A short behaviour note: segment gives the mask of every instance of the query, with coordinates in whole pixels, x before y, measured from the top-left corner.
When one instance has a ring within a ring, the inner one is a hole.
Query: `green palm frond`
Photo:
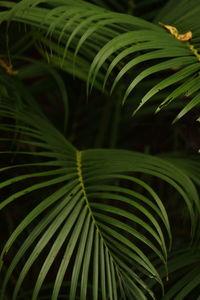
[[[127,75],[129,79],[124,92],[123,103],[136,86],[148,77],[161,72],[160,82],[154,86],[143,96],[134,113],[162,90],[169,89],[168,96],[158,105],[157,112],[173,100],[189,94],[189,100],[183,105],[184,107],[177,116],[175,121],[182,117],[192,109],[199,106],[200,101],[199,90],[195,83],[199,81],[200,57],[198,50],[199,45],[198,36],[198,23],[196,17],[187,26],[188,30],[192,30],[193,38],[191,42],[185,43],[176,39],[160,26],[126,14],[115,13],[83,1],[38,1],[24,0],[16,4],[12,2],[6,3],[2,0],[0,4],[11,9],[0,13],[0,20],[21,22],[30,25],[35,28],[35,33],[41,46],[40,51],[52,63],[58,65],[65,70],[87,81],[87,87],[88,93],[94,85],[112,93],[117,84]],[[194,6],[197,11],[200,7],[198,3]],[[171,72],[165,79],[165,71]],[[46,4],[40,7],[40,2]],[[114,76],[114,82],[110,76]],[[183,30],[178,25],[178,29]],[[174,67],[178,69],[173,71]]]
[[[23,62],[24,65],[17,70],[17,75],[13,77],[8,74],[6,74],[4,70],[0,70],[0,87],[1,85],[0,95],[2,99],[7,98],[7,101],[11,103],[18,109],[25,104],[30,106],[32,110],[38,113],[42,110],[41,109],[36,99],[43,89],[44,83],[47,87],[47,83],[50,87],[58,90],[64,111],[63,117],[64,129],[63,131],[66,131],[68,120],[68,96],[65,85],[63,79],[56,69],[51,65],[38,60],[31,59],[23,56],[21,57],[17,57],[15,60],[17,64],[21,64]],[[32,80],[31,84],[27,85],[28,80]]]
[[[191,30],[194,34],[194,38],[192,42],[192,43],[196,44],[197,41],[198,43],[198,36],[200,32],[198,24],[198,19],[200,11],[200,4],[199,0],[182,0],[176,3],[175,4],[173,0],[169,0],[166,5],[155,18],[155,22],[157,22],[161,21],[167,24],[169,24],[173,26],[177,26],[180,30],[181,31],[187,31]]]
[[[14,0],[0,2],[1,43],[0,64],[0,192],[0,224],[4,230],[0,250],[0,300],[38,300],[42,299],[99,300],[182,299],[199,297],[200,275],[199,243],[200,239],[200,203],[199,199],[200,171],[199,157],[193,153],[198,149],[197,141],[196,122],[191,125],[191,118],[199,121],[198,110],[200,103],[200,36],[199,22],[200,0],[180,0],[177,4],[173,1],[153,0],[116,1],[110,0]],[[189,113],[188,117],[169,129],[165,124],[170,119],[176,121]],[[185,41],[179,39],[180,35],[192,31],[192,38]],[[163,112],[155,118],[151,114],[167,108],[175,111]],[[176,34],[170,33],[166,26],[175,26]],[[130,109],[134,114],[140,110],[135,119],[130,119]],[[157,9],[148,9],[154,3]],[[141,17],[132,16],[133,11]],[[74,80],[74,75],[82,80]],[[104,145],[110,149],[101,149]],[[119,149],[113,149],[117,144]]]
[[[168,281],[166,282],[165,295],[159,299],[168,300],[172,299],[179,300],[183,299],[190,298],[198,299],[199,294],[200,280],[200,254],[199,244],[194,247],[184,247],[180,250],[174,250],[170,253],[168,263]],[[160,269],[161,277],[165,278],[165,271],[161,266]]]
[[[22,286],[25,279],[39,259],[41,265],[33,286],[32,299],[37,299],[47,276],[53,267],[55,276],[51,299],[58,299],[62,289],[62,283],[66,280],[70,280],[70,285],[67,291],[70,300],[76,299],[77,295],[82,299],[104,299],[108,296],[112,299],[119,299],[119,295],[132,299],[140,299],[155,298],[152,291],[145,283],[145,279],[151,277],[163,287],[162,280],[153,263],[148,257],[148,253],[154,253],[166,268],[167,258],[167,248],[170,247],[172,236],[167,214],[159,195],[138,174],[144,174],[154,177],[171,185],[186,203],[191,219],[192,227],[192,235],[196,234],[200,209],[196,188],[188,175],[184,170],[163,159],[144,154],[122,150],[106,150],[100,149],[79,151],[68,142],[65,138],[47,119],[42,113],[36,113],[28,110],[26,105],[21,106],[21,111],[10,104],[2,102],[0,108],[1,115],[8,120],[17,120],[17,128],[18,134],[16,156],[27,156],[27,162],[11,164],[0,169],[2,175],[12,170],[23,170],[22,175],[2,180],[0,184],[0,189],[17,186],[14,192],[0,202],[0,210],[15,201],[20,201],[21,197],[26,197],[28,202],[34,198],[33,192],[37,191],[36,205],[13,232],[4,247],[1,254],[1,267],[5,265],[7,269],[3,282],[1,299],[8,286],[17,266],[21,266],[14,289],[11,296],[13,300],[23,296]],[[1,131],[16,134],[15,124],[4,122],[0,127]],[[13,247],[18,250],[7,266],[6,259]],[[16,241],[20,235],[23,240],[20,246],[16,246]],[[1,155],[13,154],[13,150],[1,152]],[[31,227],[31,235],[26,235],[27,229]],[[92,291],[88,286],[92,279]],[[49,191],[45,197],[45,188]],[[56,258],[60,262],[55,264]],[[37,157],[36,163],[33,157]]]
[[[167,154],[169,155],[162,155],[160,156],[167,160],[173,164],[180,168],[198,185],[200,184],[199,171],[200,173],[200,162],[198,158],[199,157],[194,156],[193,158],[192,156],[189,158],[185,156],[171,155]]]

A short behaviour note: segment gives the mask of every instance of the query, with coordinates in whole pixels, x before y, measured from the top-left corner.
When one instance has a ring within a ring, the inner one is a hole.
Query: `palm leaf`
[[[196,232],[198,216],[200,210],[197,193],[195,187],[184,168],[179,168],[166,160],[148,155],[124,150],[89,150],[79,151],[73,147],[57,129],[52,125],[42,113],[28,111],[26,105],[17,110],[11,105],[2,103],[0,109],[1,114],[8,119],[18,119],[17,127],[24,139],[18,140],[18,144],[26,146],[27,151],[23,151],[19,148],[16,152],[16,156],[27,154],[31,157],[37,155],[37,162],[17,163],[1,169],[1,173],[9,172],[12,168],[20,172],[23,168],[27,170],[23,175],[18,175],[14,178],[6,179],[1,182],[1,187],[12,185],[13,187],[19,182],[27,184],[1,201],[0,209],[27,194],[30,199],[33,191],[42,192],[46,187],[51,193],[46,196],[44,192],[37,196],[37,202],[35,207],[21,222],[7,241],[1,254],[1,268],[7,255],[16,245],[17,238],[31,228],[31,235],[24,237],[9,265],[6,272],[1,291],[3,295],[17,266],[21,263],[21,269],[12,296],[14,300],[22,296],[21,288],[24,281],[39,258],[42,262],[34,284],[32,298],[37,300],[51,268],[55,268],[55,279],[51,299],[57,299],[62,292],[62,284],[68,277],[71,283],[66,293],[71,300],[79,296],[83,299],[87,299],[91,292],[88,283],[93,282],[92,294],[95,299],[105,299],[108,294],[111,299],[118,299],[119,295],[132,299],[139,299],[155,298],[152,292],[146,284],[144,278],[150,277],[163,286],[162,280],[153,263],[148,257],[148,252],[154,253],[166,268],[167,254],[167,248],[166,239],[171,240],[171,233],[169,221],[163,203],[155,191],[143,180],[137,177],[136,174],[145,174],[153,176],[173,186],[185,201],[188,207],[192,223],[192,235]],[[15,126],[5,122],[1,126],[2,131],[16,132]],[[28,149],[34,143],[35,151]],[[149,249],[147,253],[143,248],[142,244]],[[60,261],[56,269],[55,264],[56,260]],[[37,179],[37,183],[29,183],[33,180]],[[8,154],[9,150],[0,154]]]
[[[170,0],[155,18],[155,22],[157,22],[161,21],[164,23],[180,28],[181,31],[185,31],[189,30],[193,31],[194,35],[194,44],[196,44],[196,40],[200,31],[199,32],[199,28],[197,25],[200,8],[199,6],[199,2],[194,0],[188,1],[190,0],[182,0],[177,3],[175,6],[173,0]]]
[[[165,295],[160,299],[167,300],[174,299],[179,300],[183,299],[187,297],[195,297],[199,295],[200,261],[199,250],[199,246],[197,245],[194,247],[184,247],[180,250],[173,250],[169,256],[168,267],[169,274],[168,275],[168,281],[166,284],[166,288]],[[160,268],[161,277],[165,277],[165,270],[161,267]],[[151,287],[151,283],[150,284]]]
[[[199,55],[197,50],[199,46],[198,37],[198,23],[196,15],[193,9],[183,17],[179,17],[178,30],[181,23],[191,19],[191,14],[193,17],[191,23],[186,25],[188,29],[192,30],[194,38],[191,42],[185,43],[176,39],[159,26],[132,16],[111,12],[101,7],[96,6],[83,1],[79,1],[75,2],[70,0],[64,1],[45,1],[43,8],[39,5],[41,1],[24,0],[16,4],[12,2],[8,3],[1,1],[0,4],[11,9],[0,13],[0,21],[15,21],[31,25],[36,30],[33,31],[34,39],[37,34],[40,46],[40,52],[47,57],[49,61],[59,66],[65,70],[87,81],[87,90],[89,91],[94,85],[99,89],[102,85],[107,90],[112,92],[114,88],[127,73],[130,79],[124,92],[123,103],[129,95],[138,84],[147,77],[159,72],[161,72],[175,68],[181,69],[173,73],[166,79],[162,76],[160,82],[144,95],[141,101],[137,107],[136,111],[162,90],[173,86],[175,92],[178,84],[179,93],[172,92],[159,106],[158,111],[170,101],[171,101],[187,93],[184,86],[186,82],[194,80],[199,77]],[[182,110],[177,116],[176,120],[183,116],[195,107],[199,106],[199,90],[191,92],[190,89],[190,94],[193,98]],[[189,1],[182,0],[180,6],[183,4],[181,12],[188,9]],[[132,69],[136,71],[136,77],[132,80]],[[200,9],[197,2],[195,6],[195,12]],[[113,82],[109,77],[114,74],[115,78]],[[175,18],[177,9],[175,6],[173,16]],[[141,68],[137,71],[138,63]],[[113,71],[115,67],[117,74]]]

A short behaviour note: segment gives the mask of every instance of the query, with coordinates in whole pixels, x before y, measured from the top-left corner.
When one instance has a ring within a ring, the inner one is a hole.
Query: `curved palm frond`
[[[178,40],[159,26],[132,16],[111,12],[102,8],[83,1],[49,1],[30,1],[24,0],[17,4],[12,3],[6,4],[2,0],[0,4],[11,9],[0,14],[0,20],[21,22],[32,26],[37,29],[38,39],[41,45],[40,50],[47,57],[49,61],[55,64],[87,81],[87,91],[91,90],[94,84],[99,88],[101,87],[112,92],[118,83],[128,74],[130,79],[124,94],[123,103],[140,82],[159,72],[163,74],[159,83],[150,89],[143,97],[134,112],[139,109],[158,93],[165,89],[172,89],[158,107],[157,112],[173,100],[184,95],[189,95],[191,100],[187,103],[175,119],[176,121],[194,108],[199,106],[199,87],[195,82],[199,82],[200,58],[198,51],[199,44],[198,39],[199,34],[197,18],[194,18],[188,26],[188,30],[192,30],[193,36],[192,41],[184,42]],[[171,74],[167,78],[163,78],[165,70],[170,70]],[[47,5],[43,7],[36,5],[41,2]],[[113,73],[115,77],[114,81],[110,78]],[[195,9],[200,9],[197,2]],[[137,73],[132,74],[132,69]]]
[[[157,22],[161,21],[167,24],[171,24],[173,26],[179,27],[181,31],[187,31],[191,30],[195,33],[195,37],[194,38],[193,43],[197,45],[199,45],[195,43],[198,42],[198,36],[200,32],[199,27],[197,24],[198,22],[198,18],[200,11],[199,0],[182,0],[177,3],[176,2],[175,6],[173,0],[170,0],[155,18],[155,22]]]
[[[65,132],[67,127],[68,119],[68,96],[64,81],[63,79],[56,69],[51,65],[32,59],[23,56],[21,57],[17,57],[15,61],[21,64],[22,60],[24,65],[17,70],[17,76],[12,77],[8,74],[6,74],[4,70],[0,70],[0,84],[1,86],[0,95],[3,99],[6,98],[9,103],[13,103],[14,107],[20,110],[20,107],[24,105],[29,105],[30,109],[40,114],[41,112],[41,108],[35,98],[38,98],[38,94],[40,95],[43,90],[43,84],[50,85],[52,91],[52,87],[57,88],[60,95],[61,102],[64,109],[63,118],[63,124],[64,122],[63,131]],[[31,80],[31,84],[26,85],[28,80]]]
[[[186,202],[192,220],[192,236],[196,233],[200,209],[198,196],[194,185],[186,173],[163,159],[152,156],[124,150],[103,150],[99,149],[79,151],[72,146],[65,138],[43,115],[27,110],[26,105],[17,110],[8,104],[0,103],[0,113],[8,120],[17,120],[18,137],[17,141],[18,147],[25,145],[25,149],[18,148],[15,154],[34,158],[26,162],[13,164],[0,169],[1,173],[5,174],[11,170],[23,170],[23,174],[3,180],[0,184],[1,189],[16,185],[19,187],[0,203],[0,209],[22,197],[27,197],[27,201],[33,197],[33,192],[37,190],[37,199],[35,207],[18,226],[7,241],[1,254],[1,268],[4,264],[7,268],[1,291],[3,295],[17,266],[21,265],[21,269],[11,296],[13,300],[24,295],[21,288],[25,279],[39,259],[41,265],[34,284],[32,299],[37,299],[47,276],[53,267],[55,274],[55,279],[51,299],[58,299],[64,280],[70,280],[70,285],[66,293],[71,300],[80,295],[82,299],[88,299],[88,295],[94,299],[104,299],[109,295],[110,299],[118,299],[119,295],[125,295],[129,299],[147,299],[148,295],[154,299],[153,293],[145,283],[145,278],[150,277],[163,285],[160,275],[152,262],[148,257],[148,253],[154,253],[166,268],[167,256],[166,238],[171,245],[171,233],[169,221],[163,204],[157,193],[143,180],[135,174],[145,174],[156,177],[172,186]],[[16,134],[15,124],[4,122],[0,128],[4,131]],[[6,258],[14,246],[17,251],[7,267]],[[16,246],[17,237],[25,235],[21,245]],[[26,235],[26,231],[31,226],[31,235]],[[13,148],[12,151],[1,152],[1,155],[13,153]],[[42,192],[46,188],[51,192],[46,194]],[[92,279],[92,291],[88,286]],[[33,162],[36,155],[38,162]],[[56,266],[55,261],[60,261]]]
[[[192,156],[189,158],[185,156],[177,155],[172,155],[166,154],[160,156],[169,161],[171,163],[177,165],[175,166],[181,168],[198,186],[200,183],[199,173],[200,171],[200,162],[198,158],[199,157],[194,156],[193,158]]]
[[[168,300],[172,299],[179,300],[187,298],[193,298],[198,299],[199,294],[200,272],[200,257],[199,244],[194,247],[185,247],[180,250],[174,250],[170,253],[168,263],[168,280],[165,287],[165,295],[159,299]],[[160,268],[157,266],[163,279],[165,276],[165,271],[161,266]],[[155,284],[148,282],[149,286]]]

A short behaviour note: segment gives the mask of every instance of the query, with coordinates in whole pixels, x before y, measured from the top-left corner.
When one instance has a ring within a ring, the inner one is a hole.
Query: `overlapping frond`
[[[198,37],[200,33],[200,28],[199,30],[198,22],[200,10],[200,4],[199,0],[182,0],[176,3],[175,4],[173,0],[170,0],[155,18],[155,22],[159,22],[159,21],[176,26],[182,31],[186,31],[190,30],[193,32],[194,36],[193,43],[196,44],[196,43],[199,39]]]
[[[0,209],[23,197],[30,201],[34,196],[33,192],[37,190],[37,198],[35,207],[16,228],[5,245],[1,255],[1,268],[4,264],[7,269],[2,288],[2,298],[12,275],[20,264],[20,270],[12,295],[12,299],[20,299],[23,295],[21,288],[25,279],[39,259],[40,263],[39,271],[34,282],[32,299],[37,299],[47,276],[53,267],[55,277],[51,299],[58,299],[59,295],[63,290],[62,282],[71,281],[66,293],[70,300],[75,299],[78,295],[83,299],[104,299],[109,295],[110,299],[119,299],[119,295],[125,295],[129,299],[147,299],[148,295],[154,299],[153,293],[142,278],[151,277],[162,285],[160,275],[148,257],[148,253],[154,253],[166,268],[168,242],[171,244],[171,233],[169,221],[163,204],[157,193],[143,180],[135,174],[147,174],[165,182],[172,186],[186,202],[192,221],[192,234],[196,233],[197,215],[200,211],[197,192],[194,185],[186,173],[165,160],[147,155],[123,150],[89,150],[79,151],[74,148],[43,115],[28,111],[26,106],[22,106],[20,110],[2,102],[0,106],[0,113],[7,120],[17,119],[17,148],[14,155],[27,157],[27,162],[19,163],[13,163],[0,169],[1,173],[6,179],[1,181],[0,189],[18,186],[16,190],[0,202]],[[9,121],[0,126],[1,132],[10,132],[10,138],[13,142],[12,132],[16,134],[16,126]],[[7,266],[7,256],[14,246],[17,251]],[[13,170],[23,170],[22,174],[10,178],[6,176]],[[16,245],[17,238],[22,235],[23,239],[21,245]],[[13,150],[0,153],[2,155],[13,154]],[[31,234],[26,236],[26,231],[31,227]],[[89,284],[92,280],[92,290]],[[46,196],[44,190],[48,189]],[[37,157],[36,163],[33,157]]]
[[[196,156],[192,157],[169,155],[154,156],[125,150],[97,149],[79,150],[53,125],[42,111],[34,97],[41,93],[44,82],[57,87],[64,106],[65,130],[68,118],[68,97],[63,79],[53,66],[58,66],[69,73],[77,76],[85,81],[88,93],[95,87],[109,94],[113,93],[119,85],[123,103],[138,87],[142,96],[141,102],[133,104],[134,113],[151,100],[156,113],[176,99],[182,97],[183,105],[175,120],[179,119],[194,108],[198,108],[200,103],[200,86],[199,21],[200,1],[181,0],[175,7],[174,1],[170,1],[159,15],[154,24],[127,14],[115,13],[107,9],[122,10],[124,1],[119,5],[112,0],[104,7],[104,0],[93,0],[99,7],[83,0],[22,0],[17,2],[13,1],[0,1],[0,22],[17,22],[25,25],[24,36],[11,47],[7,36],[10,57],[20,66],[18,71],[6,62],[5,53],[0,60],[0,141],[1,145],[0,188],[1,194],[0,211],[13,204],[28,203],[24,218],[15,229],[5,244],[0,256],[0,271],[3,276],[0,286],[0,299],[23,300],[30,296],[32,300],[46,299],[57,300],[63,298],[73,300],[78,299],[111,300],[128,299],[155,299],[154,286],[162,299],[181,299],[199,291],[200,260],[199,255],[200,227],[199,223],[200,211],[200,203],[198,194],[200,163]],[[173,229],[166,208],[173,200],[168,201],[166,190],[177,199],[188,213],[187,218],[191,223],[191,235],[187,237],[187,242],[191,237],[191,246],[178,252],[174,251],[169,255],[169,250],[173,245]],[[34,45],[50,63],[49,65],[20,55],[27,55],[26,50]],[[192,31],[192,38],[182,42],[167,30],[166,24],[176,27],[177,32],[181,34]],[[144,81],[150,78],[150,83],[143,85]],[[31,278],[26,286],[27,278]],[[177,281],[173,285],[173,277]],[[169,279],[169,286],[165,279]]]
[[[169,300],[173,299],[178,300],[190,298],[198,298],[200,289],[199,290],[200,284],[200,263],[199,246],[198,244],[194,247],[183,247],[183,249],[175,249],[170,253],[168,263],[169,270],[165,291],[165,295],[159,299],[165,300]],[[165,269],[161,266],[157,265],[157,267],[160,271],[161,277],[165,278]],[[148,281],[148,285],[151,286],[152,282]]]
[[[144,95],[134,111],[135,112],[162,90],[168,90],[168,96],[158,105],[157,112],[173,100],[182,96],[189,96],[182,109],[177,116],[176,120],[183,116],[200,103],[199,89],[196,83],[199,82],[200,56],[198,52],[199,44],[199,33],[197,17],[190,18],[194,13],[194,9],[179,20],[177,29],[181,31],[185,29],[179,25],[187,20],[192,22],[186,25],[187,29],[192,31],[193,37],[191,41],[183,42],[178,40],[159,25],[148,22],[130,15],[116,13],[80,0],[75,2],[70,0],[64,1],[38,1],[24,0],[17,4],[1,1],[0,5],[11,8],[0,13],[0,20],[23,22],[36,28],[35,35],[38,35],[38,40],[40,44],[40,51],[51,62],[87,81],[87,87],[88,93],[93,86],[112,92],[118,83],[122,80],[126,80],[123,103],[139,84],[148,77],[158,73],[161,74],[160,82],[154,86]],[[196,3],[195,12],[200,8],[200,4]],[[165,79],[165,71],[169,73]],[[188,1],[181,1],[185,5]]]

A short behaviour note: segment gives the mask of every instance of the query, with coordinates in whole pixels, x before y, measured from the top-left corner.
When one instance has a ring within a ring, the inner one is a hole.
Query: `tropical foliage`
[[[18,1],[0,1],[1,43],[0,74],[0,135],[1,176],[0,184],[1,194],[0,209],[1,217],[0,300],[79,299],[83,300],[160,299],[200,299],[200,203],[199,199],[200,173],[199,147],[200,63],[200,33],[199,24],[200,0],[165,1],[159,0],[123,1],[101,0],[86,1],[80,0],[22,0]]]

